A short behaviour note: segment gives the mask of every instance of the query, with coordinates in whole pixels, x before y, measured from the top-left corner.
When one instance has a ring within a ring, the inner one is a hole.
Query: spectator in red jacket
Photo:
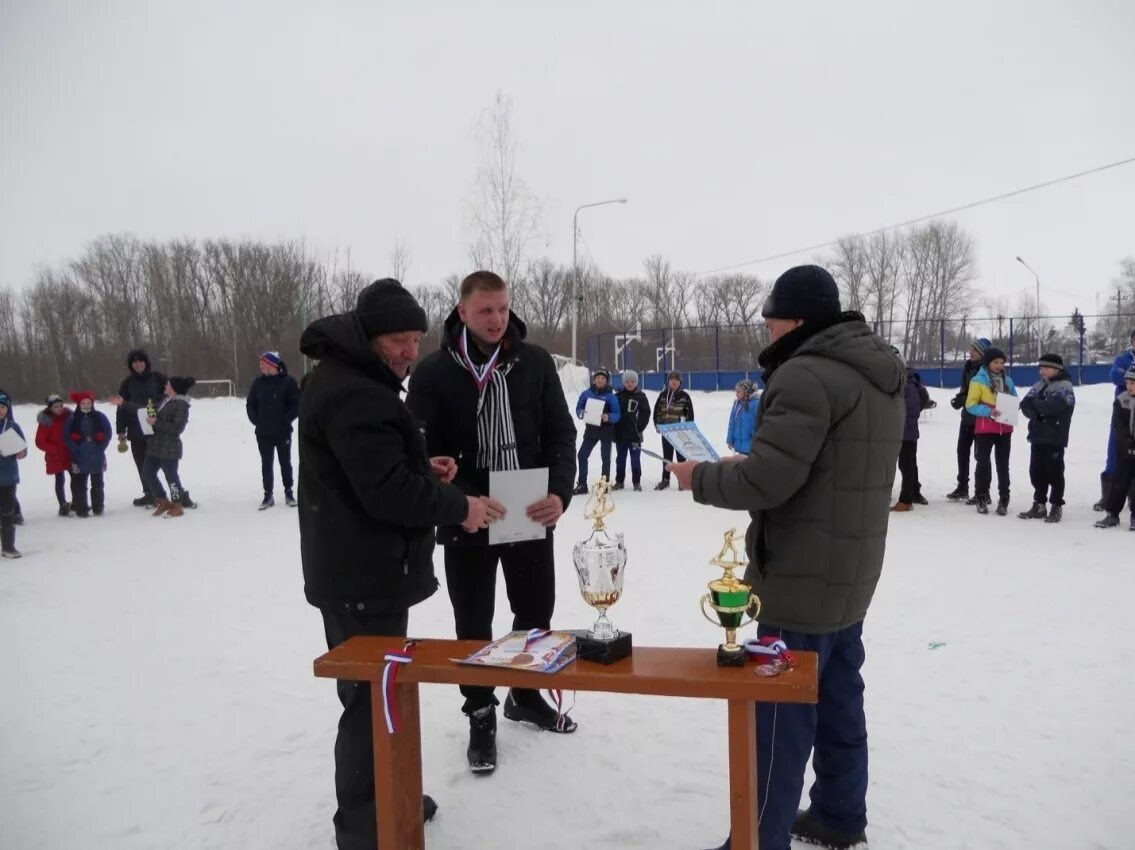
[[[72,463],[65,432],[70,413],[65,406],[63,398],[57,394],[50,394],[46,400],[46,408],[36,416],[38,424],[35,441],[36,446],[45,453],[46,473],[55,478],[55,489],[59,506],[59,516],[67,516],[70,512],[70,505],[67,497],[68,477]]]

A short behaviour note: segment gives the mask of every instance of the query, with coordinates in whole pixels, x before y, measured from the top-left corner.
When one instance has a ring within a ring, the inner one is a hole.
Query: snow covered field
[[[85,848],[92,850],[332,848],[332,746],[339,709],[332,682],[312,678],[311,661],[325,649],[320,618],[303,600],[296,515],[282,506],[260,514],[258,454],[240,399],[194,402],[182,478],[202,508],[174,521],[156,520],[128,504],[140,491],[129,455],[111,454],[107,515],[101,519],[58,519],[40,452],[23,461],[20,497],[28,521],[17,537],[25,558],[0,564],[0,849]],[[868,726],[871,738],[870,845],[874,850],[1127,848],[1135,841],[1135,691],[1130,623],[1135,587],[1135,533],[1091,527],[1112,391],[1109,387],[1082,388],[1068,453],[1069,505],[1059,527],[1015,518],[1030,503],[1025,436],[1013,439],[1013,515],[984,517],[941,498],[953,486],[957,414],[947,406],[948,391],[931,390],[939,405],[924,422],[919,461],[929,506],[892,518],[886,569],[866,625]],[[721,842],[727,820],[724,705],[710,702],[579,694],[573,713],[581,729],[571,737],[542,734],[501,720],[499,769],[491,778],[473,777],[465,768],[466,728],[456,688],[423,687],[424,781],[442,809],[426,833],[430,848],[670,848],[694,850]],[[611,615],[641,645],[717,646],[722,636],[696,610],[724,531],[748,518],[694,505],[686,492],[649,492],[660,467],[645,457],[647,493],[623,493],[611,524],[626,534],[630,557],[625,595]],[[557,626],[583,626],[595,619],[579,595],[569,547],[586,529],[577,503],[560,527]],[[452,637],[452,620],[445,588],[411,614],[412,635]],[[694,395],[701,425],[720,446],[732,393]],[[497,632],[511,621],[501,582],[498,588]],[[35,409],[20,405],[17,420],[31,433]]]

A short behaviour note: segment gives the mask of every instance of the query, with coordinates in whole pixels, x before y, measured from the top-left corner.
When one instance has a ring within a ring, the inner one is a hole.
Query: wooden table
[[[402,639],[386,637],[354,637],[314,661],[315,676],[371,683],[375,781],[380,850],[421,850],[425,847],[422,809],[421,736],[418,684],[425,683],[588,691],[726,700],[728,705],[728,739],[732,841],[733,850],[758,850],[755,702],[816,703],[818,690],[816,654],[798,651],[796,668],[773,678],[755,676],[752,663],[742,668],[718,668],[715,649],[636,647],[632,656],[608,667],[579,660],[553,675],[499,668],[458,665],[450,659],[466,657],[484,645],[478,641],[422,640],[414,651],[412,662],[399,668],[394,691],[401,724],[394,736],[388,733],[383,713],[381,682],[385,652],[401,649]]]

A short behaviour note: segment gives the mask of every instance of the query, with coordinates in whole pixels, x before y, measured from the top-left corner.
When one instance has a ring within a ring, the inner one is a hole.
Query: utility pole
[[[1109,298],[1110,301],[1115,301],[1117,305],[1115,333],[1117,339],[1121,337],[1123,333],[1122,310],[1122,304],[1125,299],[1121,286],[1116,283],[1116,295]]]

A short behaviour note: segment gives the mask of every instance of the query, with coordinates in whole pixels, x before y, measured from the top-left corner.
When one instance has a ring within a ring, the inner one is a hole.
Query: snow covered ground
[[[113,454],[108,479],[109,509],[104,519],[59,519],[38,452],[23,462],[20,495],[28,521],[17,537],[25,558],[0,563],[0,849],[103,848],[114,850],[169,848],[332,848],[332,746],[338,710],[333,683],[312,678],[311,662],[325,647],[319,615],[303,599],[295,512],[282,507],[258,514],[259,470],[254,440],[239,399],[194,402],[182,478],[202,507],[175,521],[156,520],[128,504],[140,489],[128,455]],[[1061,526],[979,515],[941,497],[953,486],[956,419],[943,390],[923,427],[919,461],[930,506],[892,518],[886,568],[866,626],[868,720],[871,739],[870,845],[874,850],[1124,848],[1135,842],[1134,650],[1128,629],[1135,590],[1135,533],[1091,528],[1111,395],[1109,387],[1082,388],[1068,455],[1070,503]],[[727,820],[724,706],[710,702],[579,694],[575,704],[579,733],[563,738],[500,722],[500,767],[491,778],[472,777],[465,768],[466,727],[456,689],[429,685],[422,690],[426,786],[442,807],[426,834],[430,848],[704,848],[722,840]],[[695,505],[685,492],[650,493],[659,466],[646,458],[648,493],[623,493],[611,523],[626,534],[631,556],[625,594],[611,615],[641,645],[715,646],[722,637],[696,610],[724,531],[747,518]],[[585,533],[578,504],[560,526],[557,625],[576,627],[592,622],[569,562],[571,542]],[[452,637],[452,618],[444,589],[411,613],[413,635]],[[698,419],[720,444],[732,393],[695,394]],[[1028,507],[1027,446],[1021,434],[1013,445],[1014,512]],[[510,617],[500,585],[496,630],[506,632]],[[35,409],[21,405],[17,420],[31,432]]]

